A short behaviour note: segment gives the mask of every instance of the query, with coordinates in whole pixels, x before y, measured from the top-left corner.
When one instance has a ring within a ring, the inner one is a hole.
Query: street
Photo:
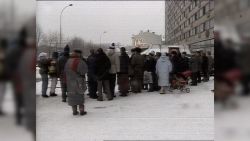
[[[37,137],[38,141],[91,141],[114,140],[214,140],[214,97],[212,91],[214,82],[211,80],[208,82],[199,84],[197,87],[190,87],[192,93],[186,94],[182,93],[176,90],[172,93],[161,95],[156,92],[150,93],[146,92],[139,94],[131,94],[127,97],[118,97],[111,101],[98,102],[97,100],[89,99],[86,95],[86,107],[88,114],[85,116],[73,116],[71,108],[67,103],[61,103],[61,96],[45,99],[40,96],[41,82],[37,82]],[[60,93],[60,89],[57,87],[57,93]]]

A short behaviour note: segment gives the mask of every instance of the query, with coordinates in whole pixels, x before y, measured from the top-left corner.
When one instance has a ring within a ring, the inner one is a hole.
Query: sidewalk
[[[127,97],[118,97],[111,101],[98,102],[97,100],[89,99],[86,95],[86,107],[88,114],[85,116],[73,116],[70,108],[66,103],[62,103],[60,96],[53,98],[44,99],[37,95],[37,141],[92,141],[115,140],[214,140],[214,99],[212,91],[213,87],[213,81],[208,81],[210,82],[200,84],[198,87],[191,87],[191,93],[187,94],[181,94],[178,90],[171,94],[161,95],[155,92],[151,93],[131,94]]]

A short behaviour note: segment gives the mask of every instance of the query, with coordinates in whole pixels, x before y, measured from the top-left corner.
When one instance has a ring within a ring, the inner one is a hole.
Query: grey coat
[[[84,103],[84,92],[86,91],[86,87],[85,74],[86,74],[88,69],[87,66],[87,65],[82,59],[78,58],[70,58],[65,65],[65,70],[66,80],[68,95],[68,103],[70,106],[79,105]]]
[[[158,85],[161,86],[167,86],[171,85],[169,83],[169,75],[172,70],[172,64],[169,59],[169,57],[167,57],[164,53],[158,60],[156,66],[156,73],[158,77]]]

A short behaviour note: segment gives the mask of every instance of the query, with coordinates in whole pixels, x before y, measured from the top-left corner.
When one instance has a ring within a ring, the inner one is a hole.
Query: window
[[[196,26],[195,28],[193,28],[190,32],[190,36],[193,36],[197,34],[197,30],[196,32],[197,28]]]
[[[196,26],[195,29],[195,34],[198,34],[198,26]]]
[[[200,9],[199,12],[199,18],[203,16],[204,14],[203,13],[203,9]]]
[[[202,9],[203,13],[204,16],[206,14],[206,10],[205,5]]]
[[[205,7],[205,13],[208,13],[210,9],[209,5],[208,3]]]
[[[214,26],[214,19],[211,19],[210,22],[210,28],[213,28]]]
[[[205,30],[208,30],[210,27],[210,21],[206,21],[205,24]]]
[[[214,9],[214,0],[211,0],[209,1],[210,5],[210,10]]]
[[[200,25],[200,32],[203,32],[204,30],[204,23]]]

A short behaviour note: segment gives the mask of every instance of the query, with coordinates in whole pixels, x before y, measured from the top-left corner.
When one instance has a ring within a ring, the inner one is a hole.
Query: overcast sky
[[[63,16],[63,34],[67,37],[71,37],[78,36],[88,41],[92,40],[91,41],[95,43],[100,43],[100,36],[104,31],[108,31],[102,38],[102,43],[120,42],[123,45],[131,45],[132,41],[132,34],[138,34],[141,29],[145,31],[149,29],[150,31],[155,32],[160,35],[164,35],[164,25],[165,21],[164,14],[164,1],[70,1],[37,1],[37,23],[41,28],[44,33],[47,33],[55,31],[59,31],[59,16],[62,8],[71,3],[73,4],[73,7],[69,7],[64,11]]]

